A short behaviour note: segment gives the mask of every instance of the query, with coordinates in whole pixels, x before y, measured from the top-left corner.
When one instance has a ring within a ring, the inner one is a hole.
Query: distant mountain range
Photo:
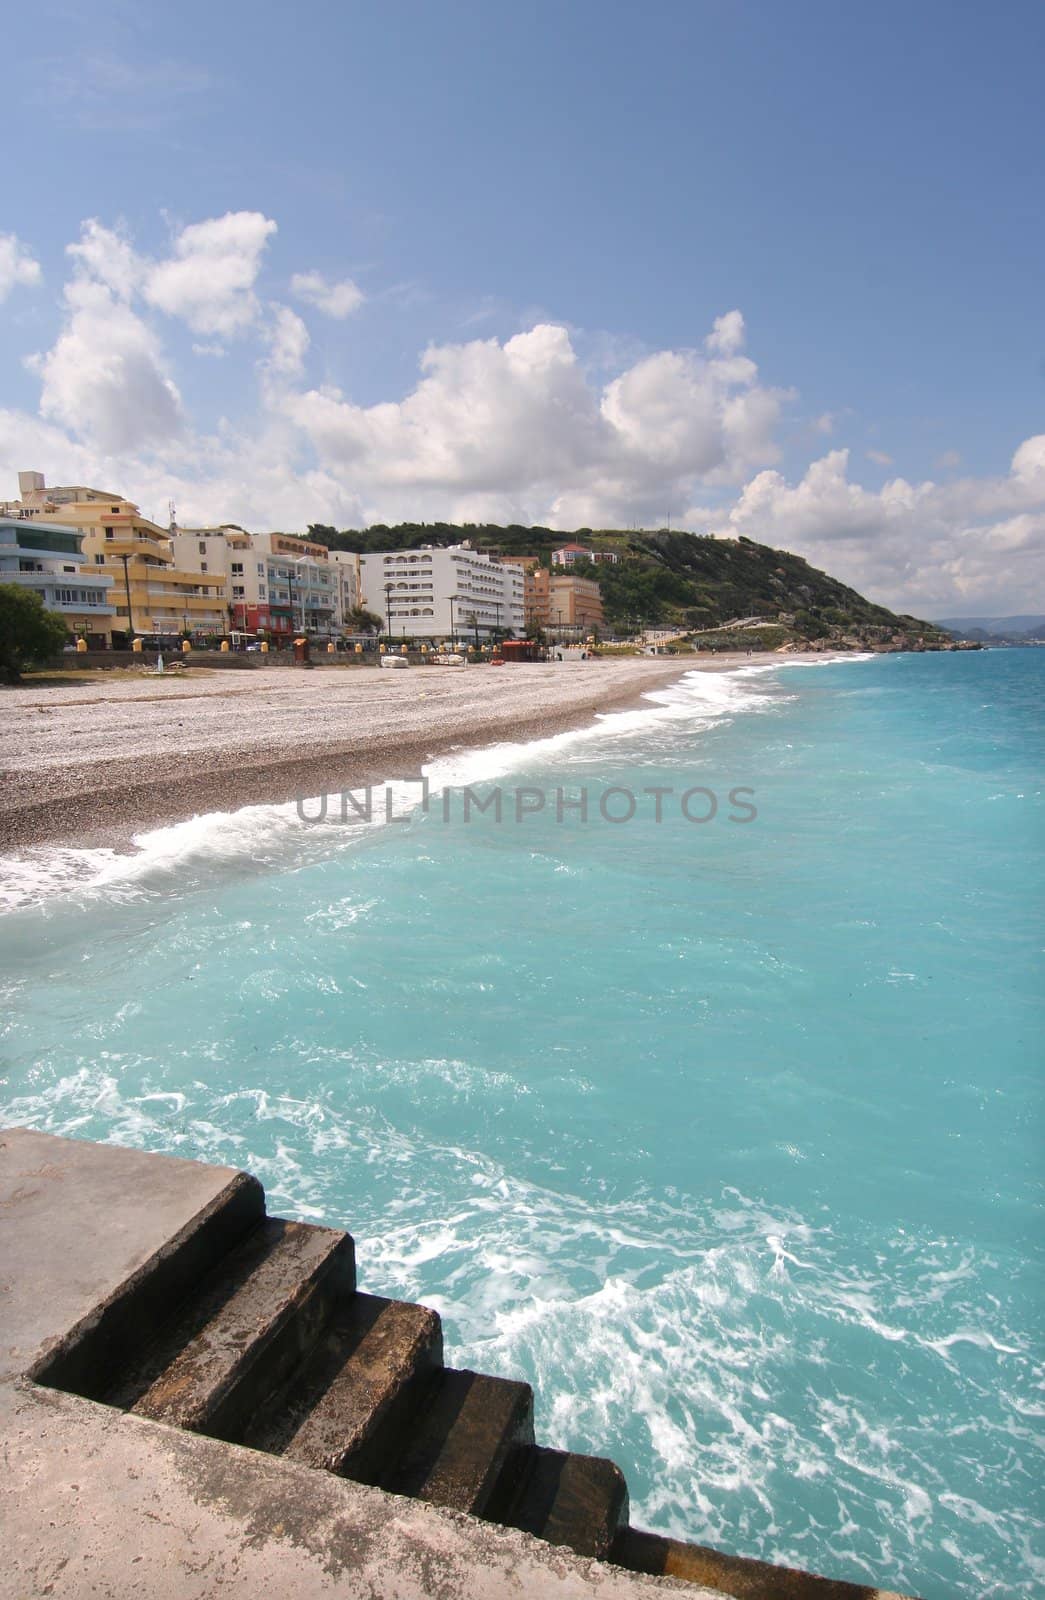
[[[1045,614],[1027,614],[1001,617],[970,616],[936,620],[936,625],[946,630],[959,639],[984,641],[1011,642],[1023,642],[1029,639],[1045,638]]]

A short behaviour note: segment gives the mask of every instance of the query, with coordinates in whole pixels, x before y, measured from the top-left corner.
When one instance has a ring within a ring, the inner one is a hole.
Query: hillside
[[[801,642],[851,648],[952,648],[951,637],[933,623],[888,611],[796,556],[742,538],[734,542],[674,531],[634,532],[583,529],[572,535],[540,527],[435,524],[376,525],[361,532],[311,525],[308,536],[329,547],[366,553],[428,545],[442,546],[468,540],[477,548],[507,554],[533,554],[547,565],[552,550],[571,540],[620,555],[619,564],[579,562],[572,570],[599,582],[608,626],[620,633],[631,633],[643,627],[672,626],[688,632],[698,644],[768,649]]]

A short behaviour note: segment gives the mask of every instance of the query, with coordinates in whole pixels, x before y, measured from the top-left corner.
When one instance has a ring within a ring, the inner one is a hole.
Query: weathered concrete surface
[[[104,1147],[20,1129],[0,1131],[0,1379],[28,1369],[67,1331],[90,1312],[241,1177],[234,1169],[213,1167],[118,1147]]]
[[[177,1429],[134,1417],[58,1391],[28,1390],[11,1384],[0,1386],[0,1418],[5,1456],[4,1553],[0,1573],[0,1594],[13,1600],[45,1595],[75,1600],[88,1596],[150,1596],[173,1600],[255,1600],[266,1594],[294,1600],[331,1596],[367,1600],[503,1600],[553,1596],[560,1600],[629,1600],[666,1589],[708,1598],[712,1591],[631,1575],[501,1528]]]
[[[208,1431],[222,1437],[238,1437],[219,1424],[233,1409],[237,1389],[247,1390],[261,1367],[267,1372],[266,1387],[274,1387],[303,1358],[342,1288],[354,1289],[354,1266],[351,1237],[338,1231],[270,1219],[251,1237],[264,1239],[265,1250],[248,1279],[184,1346],[131,1408],[139,1415],[197,1431]],[[241,1401],[240,1411],[253,1403],[250,1395]]]
[[[630,1574],[470,1517],[399,1497],[34,1384],[26,1372],[79,1321],[219,1197],[235,1176],[231,1171],[21,1131],[0,1132],[0,1435],[4,1466],[3,1560],[0,1564],[0,1596],[11,1599],[150,1596],[163,1600],[252,1600],[267,1593],[294,1600],[331,1596],[357,1600],[515,1600],[536,1596],[567,1600],[636,1600],[666,1591],[711,1600],[716,1592],[671,1580]]]

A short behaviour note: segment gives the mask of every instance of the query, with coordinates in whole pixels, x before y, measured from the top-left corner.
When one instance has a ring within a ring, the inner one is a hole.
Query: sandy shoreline
[[[285,668],[260,668],[248,674],[217,671],[189,679],[126,675],[64,686],[31,685],[0,694],[0,853],[43,844],[126,846],[135,833],[198,815],[354,788],[389,777],[416,777],[426,762],[455,748],[534,739],[589,724],[595,713],[640,705],[642,695],[695,670],[718,671],[756,663],[745,654],[710,658],[644,658],[518,665],[507,668],[429,668],[398,672],[358,667],[300,672]]]

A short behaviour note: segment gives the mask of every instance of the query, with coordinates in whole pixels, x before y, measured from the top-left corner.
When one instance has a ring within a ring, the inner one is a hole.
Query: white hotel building
[[[365,554],[359,557],[361,603],[381,618],[393,638],[489,637],[496,628],[522,634],[525,622],[524,599],[525,577],[520,567],[502,563],[464,543],[446,548],[422,547],[417,549]]]

